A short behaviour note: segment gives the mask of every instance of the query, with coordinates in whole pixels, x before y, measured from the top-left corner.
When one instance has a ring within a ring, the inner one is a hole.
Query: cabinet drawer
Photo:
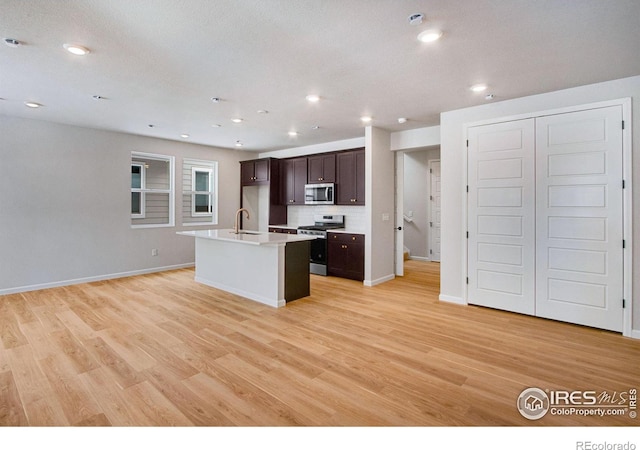
[[[342,233],[329,233],[328,239],[331,241],[345,243],[353,243],[364,244],[364,235],[360,234]]]
[[[297,229],[286,228],[276,227],[269,227],[268,232],[278,233],[293,234],[297,234]]]

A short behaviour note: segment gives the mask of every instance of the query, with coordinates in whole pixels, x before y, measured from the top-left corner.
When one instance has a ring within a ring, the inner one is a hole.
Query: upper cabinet
[[[267,183],[269,181],[270,169],[270,159],[258,159],[260,160],[241,161],[241,185],[243,186],[261,184]]]
[[[343,205],[365,205],[365,151],[363,147],[362,149],[348,151],[337,153],[336,158],[337,177],[336,178],[336,204]]]
[[[327,183],[336,183],[336,155],[332,153],[333,154],[324,154],[309,156],[308,159],[308,184]]]
[[[240,207],[246,207],[257,208],[257,204],[245,204],[245,202],[251,203],[253,197],[257,202],[261,197],[257,192],[261,192],[268,191],[268,224],[281,224],[286,222],[287,218],[286,206],[282,205],[280,185],[281,181],[280,174],[280,165],[279,160],[272,158],[264,158],[255,160],[241,161],[241,199]]]
[[[281,160],[281,166],[282,194],[281,198],[284,205],[304,205],[304,187],[307,182],[307,157],[300,157]]]

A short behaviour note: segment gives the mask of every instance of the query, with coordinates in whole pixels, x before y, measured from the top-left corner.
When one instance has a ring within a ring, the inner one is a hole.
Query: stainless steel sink
[[[249,231],[243,230],[239,230],[237,233],[233,231],[230,231],[231,234],[240,234],[255,235],[259,235],[263,233],[259,232]]]

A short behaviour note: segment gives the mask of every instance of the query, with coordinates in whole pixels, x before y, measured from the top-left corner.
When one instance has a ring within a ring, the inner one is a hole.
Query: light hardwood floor
[[[438,264],[408,261],[406,276],[372,288],[350,280],[312,276],[312,295],[277,310],[195,283],[190,269],[45,290],[0,297],[0,425],[11,426],[83,425],[90,426],[286,426],[299,425],[342,426],[555,425],[638,425],[640,419],[613,417],[547,416],[534,423],[522,417],[516,409],[516,397],[526,388],[623,392],[640,387],[640,342],[614,333],[494,310],[438,302]]]

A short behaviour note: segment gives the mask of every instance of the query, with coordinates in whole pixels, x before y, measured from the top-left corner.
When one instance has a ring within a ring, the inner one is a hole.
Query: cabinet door
[[[347,235],[345,241],[345,246],[347,251],[346,258],[346,270],[345,277],[361,281],[364,279],[364,235]]]
[[[308,184],[321,183],[335,183],[336,177],[336,158],[334,154],[327,155],[308,156]]]
[[[337,154],[337,171],[336,182],[337,184],[336,203],[342,205],[365,205],[365,154],[364,150],[357,150]]]
[[[259,160],[254,162],[254,180],[258,182],[264,182],[269,180],[269,160]]]
[[[342,277],[346,269],[346,250],[343,243],[339,240],[338,240],[336,235],[330,235],[327,244],[327,270],[328,275]]]
[[[283,178],[283,204],[290,205],[304,205],[304,187],[306,183],[307,175],[307,158],[293,158],[295,159],[282,160]]]
[[[254,183],[255,165],[254,161],[246,161],[241,163],[241,185],[250,185]]]

